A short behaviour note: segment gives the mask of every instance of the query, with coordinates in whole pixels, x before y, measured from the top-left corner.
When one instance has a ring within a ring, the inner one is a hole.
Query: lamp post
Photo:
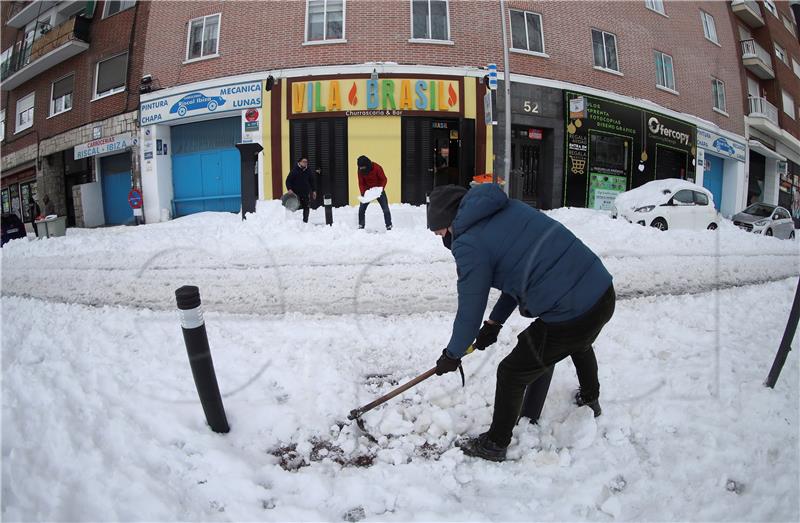
[[[500,0],[500,4],[502,25],[503,49],[504,67],[504,91],[505,101],[504,114],[505,118],[504,133],[504,162],[503,175],[505,182],[504,187],[504,191],[508,194],[510,180],[511,160],[511,78],[509,59],[509,54],[507,42],[507,31],[505,0]]]

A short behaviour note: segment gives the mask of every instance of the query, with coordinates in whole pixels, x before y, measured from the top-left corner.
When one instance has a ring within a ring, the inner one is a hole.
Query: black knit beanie
[[[363,155],[357,158],[357,165],[360,171],[370,172],[371,168],[371,162],[369,158]]]
[[[460,203],[467,191],[464,187],[453,185],[443,185],[435,188],[430,194],[430,200],[427,212],[428,229],[435,231],[449,227],[452,223],[456,215]]]

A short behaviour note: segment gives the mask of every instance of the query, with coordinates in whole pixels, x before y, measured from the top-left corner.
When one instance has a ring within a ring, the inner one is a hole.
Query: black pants
[[[388,229],[392,224],[391,214],[389,209],[388,200],[385,191],[376,199],[380,205],[383,212],[385,225]],[[365,225],[365,214],[367,207],[371,202],[360,203],[358,214],[359,223],[359,227],[363,228]]]
[[[509,355],[498,365],[494,412],[488,438],[501,447],[510,444],[513,428],[520,414],[525,388],[551,370],[553,365],[570,355],[575,365],[583,397],[587,402],[599,397],[599,383],[597,375],[597,364],[592,344],[614,313],[616,296],[612,285],[587,313],[574,320],[558,323],[546,323],[540,319],[536,320],[518,336],[518,343]]]
[[[32,221],[31,224],[34,231],[36,237],[38,237],[38,227],[35,221]]]
[[[306,223],[308,222],[310,211],[309,205],[309,201],[310,195],[297,195],[300,203],[300,207],[303,213],[303,222]]]

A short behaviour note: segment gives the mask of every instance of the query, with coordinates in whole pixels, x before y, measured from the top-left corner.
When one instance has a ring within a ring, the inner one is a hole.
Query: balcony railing
[[[742,58],[748,58],[755,57],[761,59],[765,64],[771,65],[771,57],[769,52],[767,51],[752,39],[740,41],[742,52]]]
[[[72,41],[89,42],[89,20],[80,16],[76,16],[57,26],[45,31],[37,30],[33,33],[38,35],[33,41],[27,44],[23,43],[0,67],[0,79],[3,81],[54,50]]]
[[[749,117],[762,117],[767,119],[776,126],[779,126],[778,109],[763,97],[749,97]]]

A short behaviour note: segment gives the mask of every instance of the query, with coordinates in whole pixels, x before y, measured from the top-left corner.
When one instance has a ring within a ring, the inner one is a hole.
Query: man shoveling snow
[[[495,461],[503,461],[521,408],[525,388],[547,372],[557,362],[571,355],[581,384],[576,398],[579,405],[587,405],[599,414],[599,385],[593,343],[614,312],[615,294],[611,276],[598,257],[563,225],[520,201],[510,200],[498,185],[484,184],[468,190],[457,186],[441,186],[431,191],[427,227],[441,237],[446,248],[451,249],[457,265],[458,308],[450,341],[437,361],[436,375],[459,370],[462,358],[475,339],[475,348],[484,349],[495,342],[502,325],[517,306],[523,316],[536,319],[518,337],[517,345],[498,367],[493,420],[488,431],[465,442],[461,447],[465,454]],[[481,326],[491,287],[502,292],[487,321]]]

